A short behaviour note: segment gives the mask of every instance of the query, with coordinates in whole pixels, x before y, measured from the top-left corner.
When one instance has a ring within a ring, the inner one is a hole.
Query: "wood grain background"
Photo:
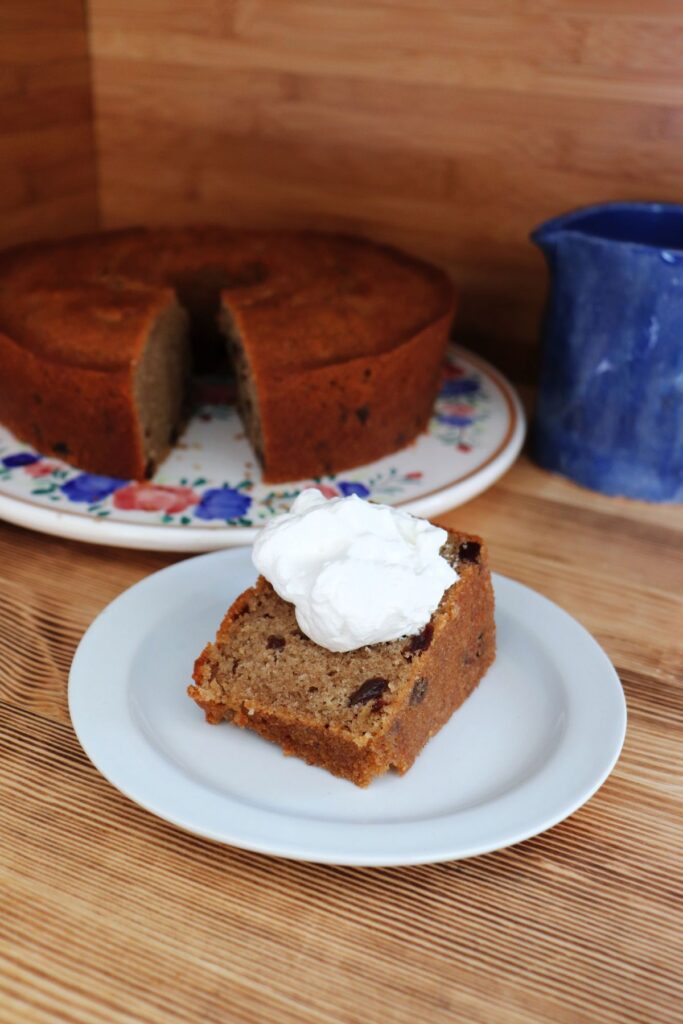
[[[551,831],[505,851],[466,861],[414,868],[358,869],[300,864],[247,853],[184,834],[126,800],[100,776],[81,750],[70,726],[66,699],[67,673],[79,638],[101,608],[134,581],[173,561],[173,556],[79,545],[0,524],[0,1016],[2,1024],[442,1024],[680,1024],[683,1001],[683,646],[683,539],[680,509],[604,498],[543,472],[523,459],[492,490],[442,518],[453,527],[482,532],[490,542],[493,567],[537,589],[578,617],[604,646],[618,669],[630,708],[626,747],[612,777],[585,807]]]
[[[116,225],[138,220],[213,219],[238,223],[299,224],[354,230],[402,244],[446,264],[461,287],[460,333],[517,375],[529,376],[545,277],[542,260],[527,240],[528,231],[543,219],[577,205],[616,198],[683,199],[683,6],[679,0],[363,0],[90,0],[90,14],[103,222]]]
[[[49,236],[57,236],[95,229],[99,221],[91,87],[84,0],[4,0],[0,5],[0,247]]]
[[[239,224],[302,225],[363,232],[419,251],[449,267],[462,292],[459,333],[519,379],[532,376],[538,316],[546,278],[542,261],[526,238],[530,229],[544,218],[580,204],[616,198],[683,200],[683,5],[677,0],[454,0],[90,0],[85,13],[82,0],[4,0],[0,19],[0,243],[89,228],[98,216],[102,224],[212,220]],[[90,118],[88,49],[91,57],[97,149],[95,161]]]

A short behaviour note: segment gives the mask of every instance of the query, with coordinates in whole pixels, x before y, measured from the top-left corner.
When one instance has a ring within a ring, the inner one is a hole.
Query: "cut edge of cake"
[[[157,315],[150,328],[141,350],[139,359],[134,368],[133,392],[138,414],[141,447],[144,453],[145,477],[151,477],[180,435],[189,411],[190,327],[188,312],[174,297]]]

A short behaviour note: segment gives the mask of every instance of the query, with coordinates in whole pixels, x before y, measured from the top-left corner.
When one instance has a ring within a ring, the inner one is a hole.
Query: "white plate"
[[[84,473],[52,457],[40,455],[0,426],[0,518],[30,528],[75,539],[126,547],[181,551],[202,551],[252,542],[256,529],[273,514],[287,509],[299,491],[313,482],[309,480],[275,485],[264,484],[234,407],[227,403],[226,388],[215,384],[204,389],[205,404],[198,408],[184,434],[151,482],[139,483]],[[398,504],[415,514],[432,516],[463,503],[489,487],[510,467],[522,446],[525,430],[524,416],[518,398],[509,383],[489,365],[462,349],[451,348],[428,432],[408,448],[373,463],[319,480],[327,494],[356,492],[387,504]]]
[[[364,790],[290,757],[258,736],[225,723],[211,727],[185,692],[195,658],[214,633],[229,603],[255,579],[248,549],[237,549],[192,558],[150,576],[117,598],[89,628],[76,653],[69,681],[70,713],[78,738],[93,763],[114,786],[143,807],[190,832],[247,849],[302,860],[357,865],[392,865],[434,862],[472,856],[513,844],[551,827],[581,806],[603,783],[617,760],[625,735],[626,711],[621,684],[608,658],[583,627],[546,598],[504,577],[495,577],[498,658],[479,687],[426,748],[406,776],[385,775]]]

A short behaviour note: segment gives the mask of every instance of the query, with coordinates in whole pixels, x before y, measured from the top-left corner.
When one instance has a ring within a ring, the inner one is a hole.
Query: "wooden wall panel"
[[[0,6],[0,247],[38,238],[92,229],[97,225],[96,167],[85,6],[82,0],[4,0]]]
[[[105,225],[211,220],[241,224],[310,226],[357,231],[404,245],[448,266],[461,290],[460,333],[521,377],[532,373],[539,308],[546,281],[542,261],[526,238],[534,224],[571,206],[614,198],[683,199],[683,4],[675,0],[484,0],[113,0],[89,0],[88,12],[99,164],[99,204]],[[7,0],[0,15],[0,242],[88,227],[95,221],[93,148],[90,127],[83,8],[77,0]]]
[[[446,264],[461,287],[460,331],[507,366],[530,372],[545,276],[542,261],[526,238],[537,222],[572,206],[614,198],[683,199],[683,4],[672,0],[470,0],[199,0],[192,4],[171,0],[90,0],[103,217],[106,223],[209,219],[240,223],[313,225],[357,231],[400,243]]]

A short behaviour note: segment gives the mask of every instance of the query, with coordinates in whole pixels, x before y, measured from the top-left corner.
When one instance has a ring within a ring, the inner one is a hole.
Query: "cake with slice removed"
[[[410,443],[429,423],[454,306],[453,290],[443,271],[389,247],[347,236],[289,232],[249,232],[209,226],[171,229],[133,229],[20,248],[0,255],[0,422],[45,455],[56,454],[84,470],[126,479],[151,476],[184,425],[190,381],[188,351],[200,368],[225,371],[226,349],[237,375],[240,415],[268,482],[317,477],[371,461]]]

